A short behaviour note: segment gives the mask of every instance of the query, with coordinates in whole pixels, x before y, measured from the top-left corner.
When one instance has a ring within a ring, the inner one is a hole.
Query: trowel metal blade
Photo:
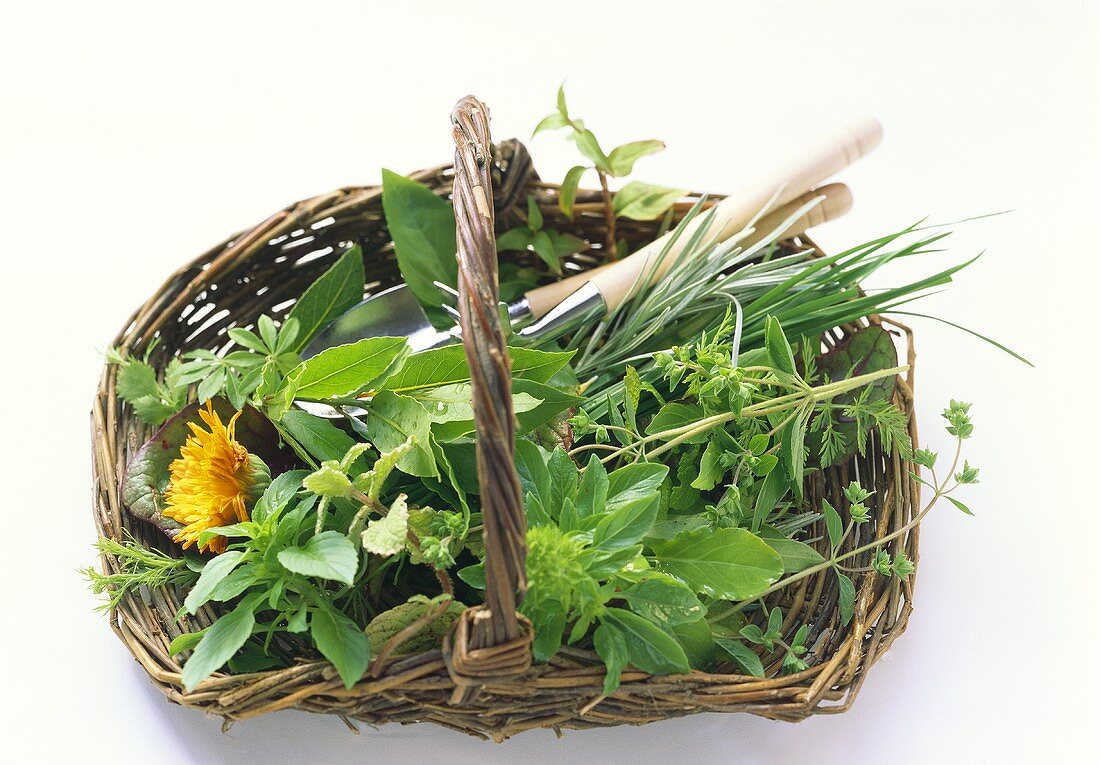
[[[401,284],[367,298],[346,312],[319,333],[302,352],[302,358],[309,358],[329,348],[372,337],[407,337],[410,348],[414,352],[440,346],[452,341],[452,336],[433,327],[423,309],[407,285]]]

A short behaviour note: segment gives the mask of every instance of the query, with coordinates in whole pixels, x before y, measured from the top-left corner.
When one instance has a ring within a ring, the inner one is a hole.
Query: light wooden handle
[[[784,165],[781,170],[764,176],[723,200],[713,208],[714,214],[705,236],[723,240],[740,232],[770,201],[775,208],[785,205],[871,151],[880,143],[882,135],[881,125],[874,118],[867,118],[847,125]],[[670,248],[666,256],[656,268],[650,268],[650,261],[661,253],[672,233],[667,234],[618,262],[584,275],[576,284],[566,280],[532,290],[526,296],[535,319],[542,316],[586,281],[590,281],[602,292],[609,311],[621,304],[642,274],[649,271],[651,282],[658,280],[675,261],[694,230],[701,222],[701,216],[693,221]]]
[[[742,249],[746,249],[767,237],[775,235],[778,240],[797,236],[825,222],[839,218],[848,212],[852,205],[852,195],[849,187],[841,183],[833,183],[811,190],[764,216],[753,224],[753,232],[738,241]],[[801,208],[815,200],[820,200],[816,205],[783,228],[783,223]]]

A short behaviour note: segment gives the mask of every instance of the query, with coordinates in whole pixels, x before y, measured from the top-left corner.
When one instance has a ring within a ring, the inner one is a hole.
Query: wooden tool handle
[[[847,125],[784,165],[782,169],[752,182],[741,191],[728,197],[713,208],[714,214],[706,236],[724,240],[739,232],[771,201],[774,206],[783,206],[874,149],[882,139],[881,125],[872,117]],[[657,268],[649,268],[651,259],[660,254],[672,234],[667,234],[611,266],[585,275],[602,293],[609,310],[614,309],[624,300],[641,274],[649,271],[651,282],[660,278],[673,263],[701,220],[697,218],[672,246]],[[531,290],[526,296],[535,317],[539,318],[578,287],[564,281]]]

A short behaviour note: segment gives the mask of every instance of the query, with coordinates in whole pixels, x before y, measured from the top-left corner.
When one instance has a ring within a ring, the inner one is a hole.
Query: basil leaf
[[[756,499],[751,528],[755,531],[760,528],[774,510],[789,488],[789,483],[782,470],[771,470],[764,479]]]
[[[417,353],[408,357],[401,368],[383,382],[383,389],[398,393],[410,394],[415,391],[443,385],[470,382],[470,373],[463,347],[459,345],[450,345]],[[548,382],[555,373],[569,362],[575,352],[551,352],[517,347],[509,349],[512,374],[515,382],[521,379],[544,383]]]
[[[606,666],[606,672],[603,687],[603,695],[608,696],[618,689],[620,684],[621,674],[628,661],[628,649],[625,637],[622,631],[612,623],[606,622],[598,625],[593,635],[593,643],[597,653]]]
[[[765,536],[764,540],[766,544],[778,553],[782,559],[784,574],[796,573],[810,567],[824,562],[824,558],[812,547],[796,540],[780,537]]]
[[[411,437],[414,447],[399,458],[396,468],[410,475],[434,478],[440,476],[431,445],[431,421],[427,411],[422,404],[411,398],[383,390],[373,397],[369,405],[369,415],[366,419],[366,432],[369,439],[381,452],[389,451],[403,444]]]
[[[601,518],[593,533],[592,543],[597,549],[611,551],[632,546],[645,537],[653,527],[660,504],[658,492],[654,492],[647,496],[617,505]]]
[[[581,483],[577,493],[576,504],[577,516],[582,519],[604,512],[609,488],[609,481],[607,472],[597,455],[592,455],[583,472]]]
[[[365,674],[370,660],[370,644],[365,632],[343,614],[323,606],[312,611],[310,619],[310,632],[318,649],[335,667],[348,690]]]
[[[753,651],[738,640],[716,637],[715,642],[732,657],[737,664],[751,676],[762,678],[766,675],[760,657]]]
[[[668,474],[668,466],[652,463],[638,463],[625,466],[614,471],[608,475],[607,510],[612,510],[619,506],[640,498],[647,498],[655,495]]]
[[[673,402],[664,405],[653,418],[646,430],[646,435],[655,435],[666,431],[673,430],[694,424],[705,417],[701,407],[677,402]],[[687,439],[682,443],[703,443],[708,437],[705,432]],[[669,435],[661,440],[672,440],[676,435]]]
[[[632,664],[643,671],[655,674],[681,673],[690,671],[690,664],[684,650],[674,638],[641,616],[627,610],[616,608],[607,608],[601,618],[601,623],[610,624],[620,631],[626,644],[628,657]]]
[[[515,448],[515,459],[518,476],[524,493],[532,495],[545,506],[550,501],[551,485],[551,477],[546,465],[548,455],[537,444],[525,439],[518,439]]]
[[[183,668],[182,679],[186,690],[191,691],[201,682],[223,666],[244,644],[250,636],[255,623],[254,609],[261,599],[254,596],[243,601],[231,612],[222,616],[206,631]]]
[[[295,303],[288,315],[287,322],[295,318],[299,324],[298,334],[288,351],[297,352],[306,347],[319,331],[363,299],[365,278],[361,248],[357,245],[352,247],[339,258],[334,265],[330,268],[307,289]]]
[[[655,623],[671,627],[696,621],[705,616],[708,611],[688,586],[670,576],[653,571],[645,579],[632,585],[621,593],[621,597],[630,605],[631,609]]]
[[[371,337],[349,344],[329,348],[303,362],[289,377],[295,379],[295,396],[300,398],[321,399],[353,395],[367,388],[395,366],[407,350],[407,338]]]
[[[219,583],[224,579],[241,563],[245,552],[237,551],[227,551],[208,561],[203,568],[199,578],[185,599],[184,606],[189,614],[196,614],[199,608],[208,601]]]
[[[765,347],[772,365],[777,369],[791,375],[797,374],[792,350],[778,319],[769,315],[765,321]]]
[[[760,538],[743,529],[723,528],[712,531],[705,528],[682,533],[668,541],[653,539],[649,543],[656,557],[655,565],[660,569],[683,581],[697,592],[720,599],[740,601],[755,597],[780,578],[783,571],[782,558]]]
[[[440,294],[433,282],[438,281],[453,288],[457,287],[456,227],[452,203],[445,198],[438,196],[426,186],[384,168],[382,201],[388,230],[393,241],[399,270],[405,282],[421,304],[432,323],[438,327],[453,326],[453,321],[440,307]]]
[[[358,564],[358,552],[355,546],[345,535],[335,531],[326,531],[310,538],[303,546],[289,547],[280,551],[277,556],[279,561],[287,570],[307,576],[313,576],[341,582],[349,585],[353,583]]]
[[[264,522],[269,517],[280,513],[301,488],[301,483],[309,471],[302,470],[286,471],[275,477],[257,502],[252,512],[252,520],[259,524]]]
[[[672,627],[669,631],[685,651],[691,667],[704,670],[710,668],[714,660],[714,640],[709,626],[705,619],[700,618],[694,621],[682,623]]]
[[[852,619],[854,615],[855,589],[853,581],[846,575],[840,571],[834,569],[838,579],[839,590],[838,603],[841,616],[842,624],[846,626]]]
[[[826,528],[831,550],[835,552],[841,541],[843,536],[843,523],[838,513],[828,500],[823,498],[822,505]]]
[[[341,460],[347,452],[355,443],[354,439],[342,430],[334,425],[332,421],[297,409],[292,409],[285,413],[280,422],[285,429],[306,451],[320,462],[328,460]]]

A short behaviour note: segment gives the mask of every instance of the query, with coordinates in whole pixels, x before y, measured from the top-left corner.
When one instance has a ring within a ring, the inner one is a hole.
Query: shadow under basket
[[[857,573],[854,618],[845,626],[839,612],[837,578],[827,571],[807,577],[767,597],[768,606],[782,606],[784,639],[808,624],[806,671],[784,675],[777,660],[762,679],[741,674],[733,663],[719,663],[715,672],[656,677],[627,667],[617,692],[603,698],[604,667],[593,652],[566,646],[546,665],[531,662],[529,629],[514,610],[524,586],[523,509],[508,434],[492,428],[512,427],[511,396],[500,396],[502,378],[508,375],[493,350],[504,347],[496,306],[495,259],[494,235],[518,223],[528,195],[535,195],[548,226],[594,242],[594,249],[571,260],[582,269],[596,264],[607,229],[600,192],[580,191],[573,220],[557,209],[558,186],[540,182],[522,145],[512,140],[490,146],[485,108],[470,97],[460,102],[452,117],[457,148],[455,165],[422,170],[410,176],[455,202],[463,334],[475,386],[481,493],[489,580],[485,606],[469,607],[441,648],[382,661],[348,691],[329,662],[310,654],[289,668],[246,674],[216,674],[188,693],[183,690],[180,656],[170,656],[169,645],[176,636],[208,627],[218,616],[211,608],[177,619],[185,594],[171,586],[128,592],[110,615],[112,628],[169,700],[235,721],[283,709],[327,713],[372,724],[425,721],[499,740],[530,728],[580,728],[643,723],[702,712],[746,712],[787,722],[848,709],[870,668],[904,629],[911,612],[912,580]],[[381,186],[343,188],[290,205],[249,230],[236,234],[177,271],[136,311],[113,343],[140,355],[156,340],[150,359],[158,367],[187,349],[225,347],[229,327],[251,325],[261,313],[284,317],[297,296],[353,243],[362,246],[368,294],[383,290],[400,279],[382,208]],[[179,552],[159,531],[127,514],[120,497],[119,478],[131,455],[153,432],[116,398],[116,366],[103,370],[92,413],[96,528],[103,537]],[[884,537],[906,525],[918,513],[919,487],[910,475],[911,464],[885,452],[873,433],[865,455],[808,476],[804,491],[807,506],[820,511],[822,499],[842,508],[842,488],[854,479],[875,492],[868,502],[873,518],[842,544],[846,551]],[[660,223],[622,220],[618,232],[633,250],[657,237]],[[911,366],[908,379],[897,379],[894,402],[907,417],[915,444]],[[884,543],[891,554],[903,551],[916,562],[918,528]],[[828,333],[821,341],[832,347],[859,328],[851,324]],[[819,520],[809,535],[827,556],[824,523]],[[100,561],[106,573],[118,571],[118,560],[106,553]],[[805,237],[782,244],[788,249],[813,247]],[[686,199],[673,210],[682,217],[694,200]],[[869,564],[870,552],[853,559],[856,568]],[[505,257],[520,260],[531,255],[512,252]]]

